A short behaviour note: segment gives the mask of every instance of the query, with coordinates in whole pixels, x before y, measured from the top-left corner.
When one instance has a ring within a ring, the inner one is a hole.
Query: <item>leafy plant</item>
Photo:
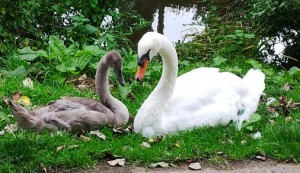
[[[68,47],[65,46],[64,42],[55,36],[49,36],[49,42],[48,51],[44,50],[32,50],[29,46],[18,50],[14,57],[14,58],[29,62],[29,63],[37,69],[35,69],[36,73],[44,73],[44,77],[49,73],[56,76],[55,77],[57,81],[62,82],[66,79],[72,75],[75,75],[81,72],[85,69],[93,73],[96,68],[95,64],[99,62],[99,57],[105,54],[105,50],[101,49],[96,45],[92,45],[86,46],[81,50],[79,49],[77,41],[75,42]],[[2,74],[7,77],[15,77],[13,76],[21,77],[25,77],[30,70],[25,68],[23,65],[12,71],[2,71]],[[51,63],[51,66],[47,65]],[[32,70],[31,73],[35,73]],[[47,76],[51,78],[51,76]]]

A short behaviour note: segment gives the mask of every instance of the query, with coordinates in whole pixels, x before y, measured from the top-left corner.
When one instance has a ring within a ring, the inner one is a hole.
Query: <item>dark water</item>
[[[148,31],[155,31],[164,34],[167,38],[173,42],[187,42],[191,40],[195,34],[200,33],[204,30],[205,26],[202,20],[203,15],[205,15],[205,12],[210,4],[204,2],[199,0],[151,0],[136,0],[136,4],[135,9],[141,16],[147,20],[152,22],[150,27],[136,32],[129,38],[135,46],[142,36],[142,35]],[[284,52],[288,52],[287,48],[283,42],[279,40],[274,46],[273,49],[275,53],[275,56],[279,57],[279,64],[285,64],[285,60],[281,59],[280,58]],[[217,2],[218,9],[218,13],[221,15],[226,13],[228,9],[227,7],[232,6],[234,1],[226,0],[221,0]],[[274,54],[268,54],[265,59],[266,62],[274,62]],[[290,65],[287,66],[300,66],[300,62],[293,61],[289,61]],[[292,57],[300,55],[298,47],[296,55],[289,53]],[[295,52],[294,50],[289,52]]]
[[[141,16],[149,21],[153,21],[150,27],[135,33],[130,39],[136,44],[143,34],[148,31],[155,31],[163,34],[167,37],[173,42],[185,42],[190,41],[192,37],[195,33],[199,33],[203,31],[204,25],[202,22],[201,9],[205,8],[206,4],[201,3],[199,0],[184,0],[186,1],[178,0],[151,0],[153,1],[145,0],[136,0],[136,4],[135,9]]]

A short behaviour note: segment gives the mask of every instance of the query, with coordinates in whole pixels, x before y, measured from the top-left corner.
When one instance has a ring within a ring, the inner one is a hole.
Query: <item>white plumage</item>
[[[164,36],[158,33],[148,32],[141,39],[138,44],[138,53],[140,58],[147,56],[150,61],[156,53],[160,54],[163,60],[163,69],[162,76],[158,84],[154,90],[145,101],[142,105],[137,114],[134,121],[134,131],[142,133],[144,137],[149,137],[157,135],[162,135],[175,132],[179,130],[184,130],[204,126],[214,126],[220,124],[226,125],[231,121],[237,122],[238,129],[240,129],[244,120],[248,120],[251,114],[256,111],[260,97],[265,87],[264,81],[265,75],[259,70],[250,69],[245,76],[241,78],[229,72],[220,72],[218,68],[198,68],[184,74],[177,78],[178,64],[178,60],[176,50],[170,41]]]

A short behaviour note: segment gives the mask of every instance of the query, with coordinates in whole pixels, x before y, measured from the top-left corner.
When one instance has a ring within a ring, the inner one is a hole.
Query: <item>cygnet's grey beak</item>
[[[122,73],[121,69],[115,69],[115,72],[118,79],[119,83],[121,86],[125,86],[125,81],[123,76]]]

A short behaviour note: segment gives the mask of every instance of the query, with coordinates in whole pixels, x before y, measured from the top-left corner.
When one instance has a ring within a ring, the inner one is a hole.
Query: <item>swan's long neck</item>
[[[115,113],[114,122],[114,124],[119,125],[126,123],[128,119],[129,115],[127,107],[121,102],[117,99],[111,95],[109,88],[108,76],[109,70],[109,66],[103,62],[103,58],[102,58],[98,66],[95,79],[96,91],[100,99],[101,103],[111,110],[111,111]]]
[[[159,98],[160,102],[159,105],[163,107],[163,109],[168,102],[173,93],[177,77],[178,67],[178,59],[177,54],[175,48],[170,41],[165,38],[163,38],[162,48],[159,50],[159,54],[161,55],[163,63],[163,66],[162,75],[158,84],[151,94],[150,94],[149,98],[153,98],[155,99]]]
[[[134,129],[136,132],[141,131],[143,134],[143,136],[151,136],[154,134],[159,134],[160,125],[162,116],[169,101],[173,93],[177,77],[178,65],[178,59],[176,51],[172,43],[165,38],[161,37],[162,44],[162,48],[158,51],[162,58],[163,62],[163,69],[161,79],[156,87],[143,104],[139,110],[135,118],[134,123]],[[156,132],[154,132],[154,129],[159,130]]]

